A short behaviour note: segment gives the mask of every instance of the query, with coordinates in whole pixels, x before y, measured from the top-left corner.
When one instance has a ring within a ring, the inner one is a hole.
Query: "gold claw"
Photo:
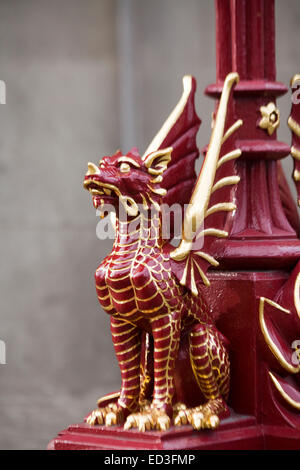
[[[221,412],[223,408],[222,402],[217,399],[215,400],[211,400],[204,405],[199,406],[194,408],[185,409],[181,407],[177,407],[174,411],[175,411],[174,424],[178,426],[189,424],[196,430],[207,429],[215,430],[219,426],[220,420],[217,413]]]
[[[86,420],[87,424],[93,426],[97,424],[101,425],[104,424],[104,417],[102,411],[96,409],[90,414]]]
[[[203,425],[203,422],[204,416],[202,412],[194,412],[196,413],[192,413],[191,419],[191,423],[190,423],[195,430],[199,430],[202,429]]]
[[[86,423],[92,426],[95,425],[96,421],[96,418],[93,413],[86,419]]]
[[[146,430],[150,430],[153,425],[153,423],[151,419],[150,420],[148,416],[145,416],[141,415],[141,416],[138,420],[138,428],[140,432],[145,432]]]
[[[179,426],[188,424],[188,416],[186,410],[180,410],[175,418],[174,422],[175,426]]]
[[[205,427],[209,429],[216,429],[219,425],[220,421],[218,416],[216,415],[210,415],[205,421]]]
[[[158,430],[165,431],[169,429],[170,427],[170,419],[167,415],[163,415],[158,417],[156,427]]]
[[[164,413],[158,410],[152,409],[147,409],[138,413],[131,414],[127,419],[125,423],[124,428],[126,430],[133,428],[137,428],[140,432],[144,432],[150,430],[159,430],[164,431],[170,428],[170,418]]]
[[[112,411],[106,415],[105,422],[106,426],[112,426],[116,424],[117,424],[117,418],[116,414]]]
[[[111,426],[119,424],[123,421],[123,410],[115,403],[110,403],[105,407],[97,409],[91,412],[91,413],[86,419],[87,424],[94,426],[95,425],[102,425]]]
[[[131,428],[135,427],[136,420],[135,419],[134,415],[129,415],[124,425],[124,429],[127,430],[131,429]]]

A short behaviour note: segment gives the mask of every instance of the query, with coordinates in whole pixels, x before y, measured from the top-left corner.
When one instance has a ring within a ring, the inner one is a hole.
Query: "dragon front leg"
[[[177,311],[160,317],[152,321],[152,331],[154,342],[154,387],[153,400],[150,406],[148,406],[141,412],[130,415],[127,419],[125,425],[125,429],[137,428],[141,431],[153,429],[161,430],[165,430],[170,427],[173,410],[172,403],[175,389],[174,386],[174,368],[177,355],[180,338],[180,315]]]
[[[128,415],[138,410],[140,386],[140,379],[141,333],[139,329],[133,325],[121,320],[111,317],[111,328],[112,338],[121,373],[122,380],[120,394],[118,401],[109,404],[105,407],[94,410],[87,418],[87,423],[92,425],[99,424],[104,424],[108,426],[123,423]]]

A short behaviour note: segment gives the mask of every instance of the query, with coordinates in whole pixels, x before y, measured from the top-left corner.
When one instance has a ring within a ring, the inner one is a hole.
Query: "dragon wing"
[[[298,205],[300,205],[300,101],[298,97],[300,94],[300,75],[295,75],[291,81],[291,86],[296,89],[293,94],[293,103],[292,107],[291,114],[288,120],[288,124],[292,132],[292,143],[291,154],[294,159],[294,169],[293,176],[296,186],[297,191]]]
[[[184,205],[189,202],[197,176],[195,170],[195,162],[199,155],[199,151],[197,147],[196,138],[201,121],[196,113],[194,101],[196,88],[196,81],[190,74],[183,77],[183,93],[178,103],[148,147],[142,158],[145,160],[151,154],[163,149],[171,148],[170,159],[167,169],[163,174],[163,187],[167,190],[166,194],[162,196],[162,203],[166,206],[171,207],[175,202],[181,206],[181,211],[183,211]],[[170,239],[172,238],[173,228],[171,227]]]
[[[184,218],[181,244],[170,253],[172,270],[182,285],[190,289],[194,295],[198,294],[197,284],[202,283],[210,285],[206,273],[209,266],[218,266],[218,262],[210,253],[210,247],[215,238],[227,237],[229,233],[225,230],[226,213],[233,212],[236,208],[234,202],[235,186],[240,179],[235,170],[235,159],[241,155],[241,150],[234,147],[234,143],[231,138],[233,134],[242,124],[241,119],[235,122],[225,131],[228,103],[233,85],[239,81],[238,73],[231,73],[226,77],[210,140],[201,171],[195,186]]]

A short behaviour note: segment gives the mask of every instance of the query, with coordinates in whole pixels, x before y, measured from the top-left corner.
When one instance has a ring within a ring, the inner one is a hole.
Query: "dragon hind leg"
[[[201,391],[207,402],[203,405],[193,408],[187,409],[184,405],[177,407],[174,424],[179,425],[190,423],[194,429],[215,428],[219,425],[219,417],[228,415],[229,411],[226,402],[229,393],[230,367],[228,355],[220,334],[214,327],[202,324],[198,324],[193,329],[189,337],[190,347],[190,358],[195,377]]]

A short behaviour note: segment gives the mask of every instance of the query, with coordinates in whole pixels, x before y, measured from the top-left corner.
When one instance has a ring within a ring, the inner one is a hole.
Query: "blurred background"
[[[203,122],[199,134],[199,147],[208,143],[213,102],[202,94],[205,87],[215,81],[215,24],[213,0],[19,0],[0,0],[0,79],[5,81],[7,89],[6,105],[0,105],[0,276],[1,280],[0,339],[6,342],[8,364],[0,366],[0,449],[44,449],[57,432],[75,422],[79,422],[93,408],[101,395],[119,389],[120,379],[109,332],[109,317],[100,309],[94,287],[93,272],[112,246],[112,240],[100,241],[96,236],[97,219],[88,193],[83,190],[82,183],[88,161],[98,162],[100,157],[112,153],[120,146],[124,152],[137,145],[142,153],[180,97],[182,89],[181,78],[186,73],[194,74],[198,82],[197,110]],[[277,0],[277,79],[288,84],[293,73],[300,72],[300,51],[299,42],[300,0]],[[290,134],[285,123],[290,109],[290,97],[286,96],[278,101],[282,116],[279,139],[290,143]],[[292,167],[291,159],[285,159],[285,170],[290,182]]]

